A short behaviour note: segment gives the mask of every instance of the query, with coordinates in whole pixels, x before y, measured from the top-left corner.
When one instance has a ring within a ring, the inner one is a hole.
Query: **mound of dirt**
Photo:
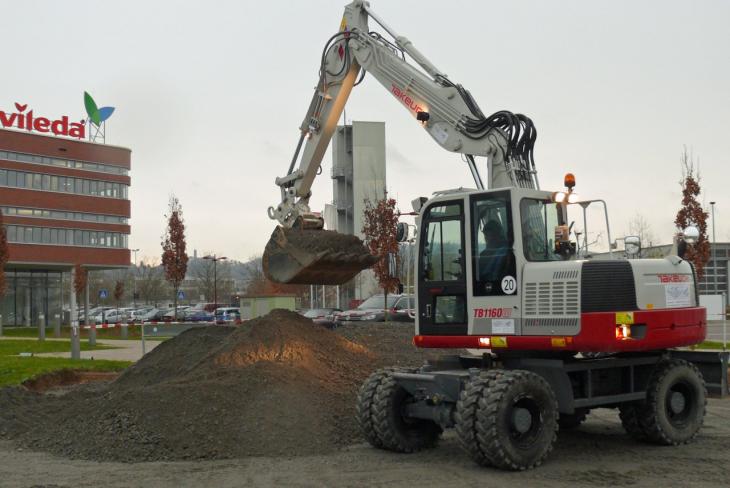
[[[411,345],[412,325],[379,325],[374,333],[362,335],[371,323],[330,331],[293,312],[274,310],[267,316],[247,322],[238,327],[203,327],[189,330],[161,344],[113,382],[103,385],[83,385],[63,395],[45,395],[19,388],[0,389],[0,437],[12,439],[22,447],[47,451],[67,457],[100,460],[133,461],[222,458],[253,456],[323,454],[362,440],[354,418],[355,395],[362,381],[376,368],[388,364],[420,365],[425,357]]]

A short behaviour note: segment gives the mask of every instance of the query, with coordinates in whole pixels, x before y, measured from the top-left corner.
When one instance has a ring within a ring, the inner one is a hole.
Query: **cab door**
[[[510,190],[499,190],[470,195],[470,215],[472,296],[469,309],[472,322],[471,335],[510,335],[519,334],[520,321],[519,304],[520,306],[518,264],[515,251],[515,230],[513,226],[513,208]]]
[[[468,331],[466,273],[464,238],[464,202],[460,199],[433,203],[424,213],[420,228],[418,275],[418,313],[419,323],[418,330],[421,335],[466,335]]]

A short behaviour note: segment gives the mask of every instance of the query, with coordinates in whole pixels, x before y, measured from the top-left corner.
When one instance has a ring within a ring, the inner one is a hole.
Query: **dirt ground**
[[[230,460],[189,462],[115,463],[70,460],[36,452],[19,451],[6,441],[0,442],[0,487],[92,487],[100,486],[123,487],[150,486],[161,487],[204,486],[227,487],[254,486],[269,487],[292,486],[302,487],[315,486],[420,486],[501,487],[506,486],[539,487],[721,487],[730,484],[730,400],[710,400],[704,430],[693,444],[677,447],[661,447],[636,443],[625,436],[614,410],[595,410],[578,430],[560,434],[556,448],[544,465],[532,471],[513,473],[478,467],[462,453],[453,433],[448,433],[436,449],[411,455],[399,455],[374,449],[360,442],[333,455],[294,457],[253,457]]]
[[[409,456],[376,450],[362,441],[354,420],[355,392],[365,375],[382,365],[416,365],[444,351],[415,349],[411,344],[412,324],[352,324],[330,332],[293,313],[279,311],[239,328],[216,328],[189,331],[163,344],[114,381],[67,387],[64,378],[50,378],[32,391],[19,388],[0,389],[0,487],[143,486],[508,486],[572,487],[589,486],[705,487],[730,486],[730,400],[710,400],[704,429],[694,444],[677,447],[660,447],[633,442],[624,432],[615,410],[595,410],[578,430],[562,432],[546,464],[529,472],[513,473],[477,467],[460,448],[453,432],[447,432],[437,448]]]

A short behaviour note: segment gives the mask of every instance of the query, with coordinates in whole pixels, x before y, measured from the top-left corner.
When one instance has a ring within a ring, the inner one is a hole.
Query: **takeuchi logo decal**
[[[22,104],[15,102],[15,111],[6,111],[0,110],[0,127],[5,128],[12,128],[43,133],[49,133],[59,136],[63,136],[81,139],[85,139],[87,134],[86,126],[87,120],[71,121],[69,117],[65,116],[55,119],[37,116],[33,109],[29,109],[27,104]],[[115,109],[114,107],[103,107],[99,108],[93,98],[88,93],[84,91],[84,102],[89,124],[98,127],[111,117]]]

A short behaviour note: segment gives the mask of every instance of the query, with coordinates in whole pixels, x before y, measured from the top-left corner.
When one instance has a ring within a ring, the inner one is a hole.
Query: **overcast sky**
[[[323,43],[338,30],[345,2],[328,0],[287,1],[63,1],[1,0],[0,9],[3,37],[0,109],[12,109],[13,102],[28,103],[38,116],[84,118],[83,91],[88,90],[99,104],[118,108],[107,124],[107,143],[132,148],[132,233],[129,246],[142,248],[138,256],[158,256],[168,196],[174,192],[183,204],[189,248],[244,259],[261,253],[275,223],[266,217],[266,208],[280,200],[273,178],[285,174],[298,137],[298,128],[311,99]],[[503,109],[528,114],[537,126],[536,162],[542,189],[560,190],[565,171],[575,172],[580,196],[607,199],[614,237],[623,235],[638,211],[647,219],[659,241],[669,242],[680,201],[681,151],[686,144],[699,162],[705,205],[716,199],[717,240],[730,241],[730,136],[730,1],[511,1],[372,0],[371,5],[390,26],[409,38],[440,69],[469,89],[486,114]],[[444,151],[374,79],[369,78],[354,90],[346,110],[348,120],[386,121],[387,185],[406,211],[412,198],[447,188],[474,186],[466,166],[457,155]],[[321,178],[314,183],[313,207],[320,210],[332,197],[329,151]]]

